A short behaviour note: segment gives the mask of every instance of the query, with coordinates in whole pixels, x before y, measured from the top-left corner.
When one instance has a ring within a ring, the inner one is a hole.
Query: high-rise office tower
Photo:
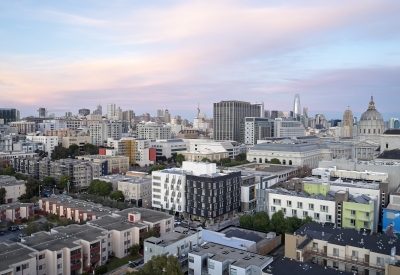
[[[304,107],[303,110],[303,116],[306,118],[308,118],[308,107]]]
[[[111,103],[107,105],[107,117],[109,118],[113,118],[115,115],[116,107],[115,109],[115,104]]]
[[[97,104],[97,109],[93,111],[93,114],[98,115],[102,115],[102,105],[101,107],[100,102],[98,106]]]
[[[342,124],[343,130],[343,137],[352,137],[353,135],[353,124],[354,118],[352,114],[352,111],[348,109],[344,112]]]
[[[39,118],[45,118],[46,116],[46,108],[39,108],[38,112],[39,114]]]
[[[164,111],[162,109],[158,109],[157,112],[157,117],[163,117],[164,115]]]
[[[134,114],[133,110],[128,110],[123,112],[123,116],[122,116],[124,121],[131,121],[135,116],[135,112]]]
[[[118,107],[115,112],[116,120],[122,120],[123,116],[123,112],[121,108],[119,107]]]
[[[261,108],[262,108],[260,104],[252,104],[248,102],[238,101],[222,101],[218,103],[214,103],[213,110],[214,125],[213,130],[214,140],[231,140],[240,141],[240,125],[242,120],[246,117],[260,117],[262,112],[261,113]]]
[[[0,119],[4,119],[4,124],[9,124],[7,123],[11,122],[17,121],[17,111],[16,109],[6,108],[0,108]]]
[[[279,117],[278,116],[279,111],[275,110],[272,110],[271,113],[270,117],[271,119],[275,119]]]
[[[300,99],[299,94],[296,94],[294,99],[293,112],[293,117],[298,117],[296,116],[301,115],[301,110]]]
[[[166,123],[170,123],[171,119],[171,116],[167,108],[164,113],[164,122]]]
[[[78,110],[78,114],[81,116],[86,116],[90,114],[90,110],[88,109],[87,109],[83,108],[85,109],[80,109]]]
[[[390,118],[389,121],[388,128],[392,129],[397,128],[399,128],[399,119],[397,118]]]

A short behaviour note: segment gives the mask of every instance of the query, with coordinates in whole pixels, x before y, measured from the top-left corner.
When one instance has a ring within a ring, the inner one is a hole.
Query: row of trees
[[[129,203],[123,201],[111,200],[97,195],[85,194],[79,194],[79,196],[74,194],[69,195],[74,198],[78,198],[82,200],[85,200],[100,204],[101,204],[108,207],[115,208],[121,210],[126,209],[132,207]]]
[[[137,272],[129,272],[125,274],[130,275],[148,275],[163,274],[180,275],[184,275],[184,273],[181,269],[181,265],[176,257],[172,255],[167,256],[165,255],[159,255],[157,256],[153,256],[151,260],[150,260]]]
[[[112,184],[113,183],[104,181],[97,179],[96,179],[92,181],[88,189],[88,194],[93,194],[104,197],[108,195],[112,192],[113,188]]]
[[[92,144],[88,143],[85,143],[82,148],[75,144],[70,145],[67,149],[61,145],[55,146],[53,151],[52,152],[51,156],[52,160],[57,160],[70,157],[75,158],[76,156],[85,155],[98,154],[98,147]]]
[[[285,218],[284,213],[280,210],[272,215],[271,220],[265,211],[261,211],[257,212],[253,215],[247,214],[242,215],[239,220],[240,226],[268,232],[271,231],[281,234],[283,237],[286,232],[293,232],[295,231],[305,224],[313,221],[311,217],[307,217],[302,220],[295,216]]]

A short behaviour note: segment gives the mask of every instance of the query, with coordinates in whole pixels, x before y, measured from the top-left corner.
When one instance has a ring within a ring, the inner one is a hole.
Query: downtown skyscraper
[[[293,117],[295,117],[295,118],[299,115],[301,115],[301,111],[300,98],[299,94],[296,94],[294,99],[293,112]]]
[[[264,112],[263,108],[263,104],[255,103],[257,104],[252,104],[249,102],[237,101],[222,101],[218,103],[214,103],[213,110],[214,130],[213,134],[214,136],[214,140],[229,140],[240,141],[240,125],[242,121],[245,117],[261,117]]]

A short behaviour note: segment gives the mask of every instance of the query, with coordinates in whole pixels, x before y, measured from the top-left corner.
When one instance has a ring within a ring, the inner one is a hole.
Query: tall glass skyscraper
[[[293,117],[298,117],[296,116],[301,115],[301,110],[300,99],[299,94],[296,94],[294,99],[293,112]]]

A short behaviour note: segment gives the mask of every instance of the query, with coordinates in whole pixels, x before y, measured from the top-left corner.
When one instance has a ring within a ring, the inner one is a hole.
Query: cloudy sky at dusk
[[[291,110],[295,93],[300,93],[302,107],[309,107],[309,114],[324,113],[330,118],[341,117],[348,105],[357,117],[368,107],[369,97],[373,94],[377,108],[385,118],[399,117],[400,83],[400,1],[368,1],[256,1],[250,0],[210,1],[95,1],[1,1],[0,7],[0,91],[2,108],[12,107],[20,110],[22,116],[33,115],[39,107],[57,110],[69,110],[75,113],[81,108],[94,109],[99,101],[105,110],[107,103],[113,102],[124,110],[131,109],[138,115],[147,112],[154,116],[157,109],[168,108],[173,116],[178,114],[191,120],[195,114],[198,101],[202,110],[212,117],[212,103],[226,100],[263,101],[267,110]]]

